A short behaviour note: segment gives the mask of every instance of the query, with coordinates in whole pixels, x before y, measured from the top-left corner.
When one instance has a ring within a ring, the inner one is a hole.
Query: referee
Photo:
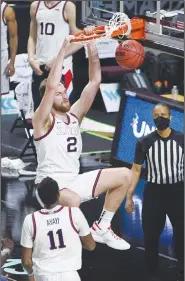
[[[139,140],[136,146],[135,157],[132,168],[133,176],[133,182],[131,188],[128,190],[126,204],[126,210],[130,212],[134,211],[133,194],[140,176],[142,165],[146,159],[147,169],[147,183],[144,190],[142,214],[142,225],[144,234],[145,254],[145,260],[148,277],[148,280],[158,280],[158,253],[159,239],[165,225],[166,217],[167,214],[172,224],[173,230],[174,246],[177,259],[178,259],[179,271],[176,281],[184,280],[184,274],[183,270],[184,262],[184,134],[181,133],[170,128],[170,121],[172,117],[170,113],[170,108],[164,104],[157,104],[153,109],[153,117],[157,130]]]

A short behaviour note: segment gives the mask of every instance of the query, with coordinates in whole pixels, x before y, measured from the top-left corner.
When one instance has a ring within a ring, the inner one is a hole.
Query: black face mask
[[[162,117],[162,116],[161,117],[157,117],[155,120],[154,118],[154,122],[157,128],[158,129],[162,131],[168,128],[170,124],[170,119],[168,118]]]

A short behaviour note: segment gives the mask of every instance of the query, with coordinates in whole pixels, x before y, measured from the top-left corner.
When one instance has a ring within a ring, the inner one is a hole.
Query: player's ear
[[[170,119],[171,122],[172,118],[172,116],[171,114],[169,119]]]

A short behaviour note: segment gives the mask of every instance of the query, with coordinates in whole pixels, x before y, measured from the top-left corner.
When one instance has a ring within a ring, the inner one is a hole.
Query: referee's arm
[[[138,141],[136,145],[135,155],[134,160],[131,171],[132,171],[132,183],[127,193],[126,208],[127,211],[130,212],[134,211],[133,195],[139,179],[141,172],[142,165],[145,159],[146,155],[146,154],[143,149],[142,141]]]

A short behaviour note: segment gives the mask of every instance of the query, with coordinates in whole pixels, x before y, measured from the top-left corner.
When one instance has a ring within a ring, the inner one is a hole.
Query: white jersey
[[[3,2],[1,4],[1,51],[4,51],[8,49],[7,34],[7,25],[5,21],[4,15],[5,11],[8,6],[7,3]]]
[[[73,115],[67,112],[68,123],[64,123],[61,119],[53,116],[53,121],[51,127],[48,132],[42,137],[35,139],[35,145],[37,153],[37,160],[38,164],[37,169],[37,174],[35,183],[40,183],[44,178],[48,176],[52,178],[58,182],[60,181],[64,185],[68,182],[74,180],[78,174],[80,165],[79,160],[82,150],[82,141],[78,119]],[[66,186],[58,186],[61,188]]]
[[[23,224],[21,238],[21,246],[28,248],[33,248],[32,258],[34,275],[47,275],[59,273],[67,271],[79,270],[81,268],[82,258],[82,247],[79,235],[80,236],[86,236],[90,234],[90,228],[83,214],[79,208],[73,208],[63,207],[59,205],[50,210],[43,209],[28,215],[26,217]]]
[[[66,36],[70,35],[70,28],[64,17],[64,9],[67,1],[58,1],[58,3],[51,8],[47,7],[46,1],[39,1],[38,4],[36,13],[37,29],[37,35],[36,54],[35,59],[39,61],[41,64],[45,64],[52,60],[53,58],[57,56],[59,52],[63,42]],[[64,67],[72,63],[72,56],[71,56],[64,60]]]

